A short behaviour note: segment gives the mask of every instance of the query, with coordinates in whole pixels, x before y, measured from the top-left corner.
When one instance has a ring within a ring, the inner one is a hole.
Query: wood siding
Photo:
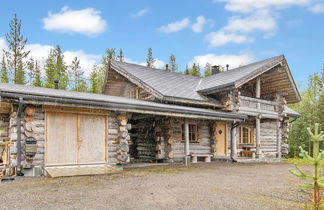
[[[148,92],[132,83],[124,77],[112,69],[110,69],[108,73],[108,78],[106,88],[103,92],[104,92],[104,94],[116,96],[129,97],[129,92],[138,88],[139,90],[139,99],[148,100],[154,100],[154,97],[149,93]]]

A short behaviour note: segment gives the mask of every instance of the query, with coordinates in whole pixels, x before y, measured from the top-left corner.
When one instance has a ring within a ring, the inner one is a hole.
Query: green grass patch
[[[299,158],[286,158],[288,159],[283,159],[283,162],[290,163],[290,164],[305,165],[312,165],[308,163],[303,159]]]

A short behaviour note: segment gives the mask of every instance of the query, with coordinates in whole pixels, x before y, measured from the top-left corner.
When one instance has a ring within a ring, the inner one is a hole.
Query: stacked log
[[[281,136],[282,134],[281,141],[281,152],[282,156],[287,156],[289,152],[288,137],[288,133],[289,131],[288,122],[286,121],[282,123],[282,129]]]
[[[117,116],[119,128],[118,138],[117,136],[118,142],[117,149],[116,154],[117,152],[117,163],[121,164],[126,163],[127,163],[130,161],[129,154],[129,146],[128,142],[130,141],[130,137],[128,133],[128,131],[131,127],[131,126],[127,124],[127,118],[126,114],[120,114]]]

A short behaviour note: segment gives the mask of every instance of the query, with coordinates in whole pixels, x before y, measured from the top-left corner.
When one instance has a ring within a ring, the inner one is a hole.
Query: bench
[[[198,157],[204,157],[204,162],[211,162],[211,157],[214,155],[210,154],[192,154],[190,155],[192,158],[191,162],[193,163],[197,163]]]

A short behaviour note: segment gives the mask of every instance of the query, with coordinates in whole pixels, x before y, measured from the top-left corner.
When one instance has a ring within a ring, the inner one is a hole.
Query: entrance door
[[[106,158],[106,116],[100,116],[94,115],[52,112],[46,112],[46,137],[45,160],[46,166],[65,165],[86,164],[105,163]]]
[[[215,126],[215,130],[216,146],[216,155],[221,156],[225,156],[227,153],[227,127],[226,123],[221,122],[217,122]]]

